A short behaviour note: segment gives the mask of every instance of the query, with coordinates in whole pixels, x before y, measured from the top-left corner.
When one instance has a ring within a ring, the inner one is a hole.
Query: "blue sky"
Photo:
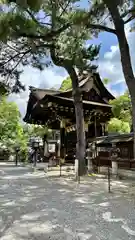
[[[106,33],[100,33],[98,37],[98,38],[90,40],[86,43],[93,44],[101,44],[101,48],[98,61],[97,62],[98,66],[98,70],[102,79],[104,78],[108,78],[113,81],[107,86],[109,90],[113,95],[117,96],[123,94],[126,89],[126,87],[122,71],[120,59],[119,49],[117,39],[114,34]],[[29,93],[28,88],[30,85],[41,88],[45,88],[56,87],[60,86],[61,82],[68,76],[66,71],[62,68],[54,67],[45,69],[42,73],[37,70],[33,69],[29,67],[24,68],[24,72],[21,76],[21,80],[26,86],[26,91],[20,94],[16,95],[12,94],[9,98],[10,101],[15,101],[18,105],[21,112],[22,116],[24,116],[26,109]],[[127,26],[126,31],[126,32],[130,48],[133,66],[135,66],[134,41],[135,43],[135,33],[130,33],[128,28]],[[83,7],[87,7],[87,4],[88,0],[82,0],[82,3],[81,3]]]

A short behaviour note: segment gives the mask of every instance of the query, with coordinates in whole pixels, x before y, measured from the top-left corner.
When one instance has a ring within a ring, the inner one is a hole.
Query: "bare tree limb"
[[[11,70],[11,72],[8,76],[7,79],[7,83],[12,73],[17,67],[21,62],[24,56],[30,52],[32,50],[30,49],[26,51],[25,51],[18,61],[15,65]]]
[[[7,42],[6,44],[7,46],[14,51],[18,52],[19,54],[19,50],[16,48],[15,48],[9,44]]]
[[[5,62],[0,66],[3,66],[7,64],[11,61],[13,60],[20,55],[23,55],[22,58],[28,53],[32,50],[30,49],[28,49],[28,50],[20,52],[18,50],[17,53],[15,55],[10,58]],[[48,44],[42,43],[44,44],[40,44],[37,46],[36,44],[36,48],[43,47],[50,49],[52,46],[53,48],[53,44]],[[11,50],[12,48],[15,52],[17,50],[13,48],[9,45],[7,43],[6,45],[10,47],[11,47]]]
[[[35,17],[30,10],[26,9],[26,11],[34,22],[39,25],[39,23],[37,19]]]
[[[41,25],[52,26],[51,23],[41,22],[39,22]]]
[[[69,5],[71,1],[72,0],[68,0],[68,1],[64,8],[62,8],[64,7],[60,5],[60,6],[62,9],[62,11],[59,17],[60,17],[65,13],[67,8]]]
[[[94,29],[108,32],[115,34],[116,34],[116,30],[103,25],[98,24],[94,24],[88,23],[86,24],[86,28],[93,29],[94,31]]]
[[[124,24],[126,24],[130,22],[134,19],[135,19],[135,16],[130,16],[126,21],[125,19]]]
[[[11,61],[13,60],[20,55],[24,54],[26,52],[17,52],[17,54],[16,54],[10,58],[5,62],[0,66],[3,66],[7,64]]]

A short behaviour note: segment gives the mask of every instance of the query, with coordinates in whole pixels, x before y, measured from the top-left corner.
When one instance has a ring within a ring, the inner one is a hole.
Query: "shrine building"
[[[47,125],[51,129],[60,130],[60,157],[69,159],[73,158],[75,154],[76,144],[76,121],[75,114],[74,101],[72,95],[72,89],[63,92],[55,90],[41,89],[30,87],[30,93],[27,107],[27,111],[25,116],[24,121],[31,124]],[[109,100],[113,100],[114,96],[107,90],[100,78],[98,73],[88,73],[82,75],[79,79],[79,85],[82,93],[83,105],[85,128],[86,137],[86,141],[92,141],[95,137],[106,136],[108,132],[107,126],[108,122],[112,116],[111,105],[109,104]]]

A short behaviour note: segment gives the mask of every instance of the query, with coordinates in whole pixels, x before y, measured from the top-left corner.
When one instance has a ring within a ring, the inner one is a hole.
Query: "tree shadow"
[[[117,239],[124,235],[123,239],[128,239],[128,234],[121,228],[121,223],[107,222],[103,219],[103,214],[106,212],[112,212],[114,216],[126,219],[130,214],[130,217],[127,221],[131,224],[134,219],[135,213],[132,207],[133,203],[126,198],[123,198],[123,194],[119,193],[115,194],[109,194],[105,188],[107,183],[104,180],[105,186],[103,188],[103,182],[94,178],[87,182],[81,183],[80,185],[74,182],[72,178],[46,177],[42,175],[35,175],[28,172],[24,173],[23,174],[20,169],[20,173],[16,176],[15,172],[8,175],[1,180],[0,190],[1,194],[0,202],[1,220],[1,240],[8,240],[12,239],[16,240],[31,239],[63,239],[67,240],[74,239],[86,240],[84,239],[110,240]],[[133,239],[131,234],[130,239]]]

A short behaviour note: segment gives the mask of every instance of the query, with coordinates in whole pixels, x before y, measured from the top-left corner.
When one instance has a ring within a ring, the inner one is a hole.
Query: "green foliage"
[[[108,126],[108,132],[113,133],[130,133],[130,126],[128,122],[125,122],[121,120],[116,118],[112,118],[109,123]]]
[[[107,85],[111,82],[111,80],[107,78],[104,78],[103,81],[104,84]]]
[[[68,90],[72,88],[72,82],[70,77],[68,77],[64,80],[63,81],[59,90],[64,91]]]
[[[128,122],[131,127],[132,121],[132,115],[131,110],[132,112],[131,100],[128,92],[127,92],[123,95],[122,95],[111,101],[110,102],[111,106],[112,104],[112,110],[115,117],[123,121]]]
[[[23,127],[24,134],[26,135],[29,140],[31,137],[39,137],[43,139],[44,137],[45,134],[48,138],[49,137],[51,136],[51,132],[49,131],[47,127],[42,126],[38,125],[34,125],[24,124]]]
[[[8,89],[6,85],[2,82],[0,82],[0,96],[4,96],[4,95],[8,94]]]
[[[20,113],[16,104],[12,102],[8,102],[5,97],[2,97],[1,101],[0,102],[0,143],[4,145],[9,148],[21,141],[22,137],[23,131],[22,127],[20,123]]]
[[[111,106],[112,104],[112,109],[114,117],[110,121],[108,127],[109,132],[127,133],[130,132],[132,125],[132,111],[131,100],[128,92],[125,92],[125,94],[120,96],[115,99],[110,101]]]
[[[42,70],[51,64],[50,57],[50,52],[55,45],[55,56],[58,58],[70,60],[72,62],[72,66],[76,66],[80,71],[95,69],[91,62],[97,59],[100,50],[100,46],[90,45],[87,49],[85,45],[85,41],[91,38],[90,31],[87,31],[85,26],[82,24],[76,26],[72,24],[75,20],[74,18],[79,18],[79,16],[84,16],[88,13],[84,10],[76,8],[74,4],[78,2],[77,0],[62,0],[49,2],[49,0],[43,1],[44,0],[28,1],[23,1],[5,1],[8,7],[6,13],[3,9],[0,16],[0,38],[1,42],[0,73],[2,75],[10,81],[14,79],[18,81],[23,68],[22,66],[30,65],[39,69]],[[52,18],[55,18],[55,25],[53,22]],[[71,24],[70,28],[67,24]]]
[[[16,146],[20,146],[20,152],[21,158],[23,161],[27,161],[28,153],[28,144],[31,137],[38,137],[43,138],[45,133],[47,137],[50,137],[51,132],[48,131],[48,129],[41,126],[35,125],[29,125],[25,124],[23,125],[20,120],[20,113],[17,106],[14,102],[8,102],[6,98],[7,97],[2,97],[1,101],[0,102],[0,147],[1,149],[5,147],[11,152],[14,152]]]

